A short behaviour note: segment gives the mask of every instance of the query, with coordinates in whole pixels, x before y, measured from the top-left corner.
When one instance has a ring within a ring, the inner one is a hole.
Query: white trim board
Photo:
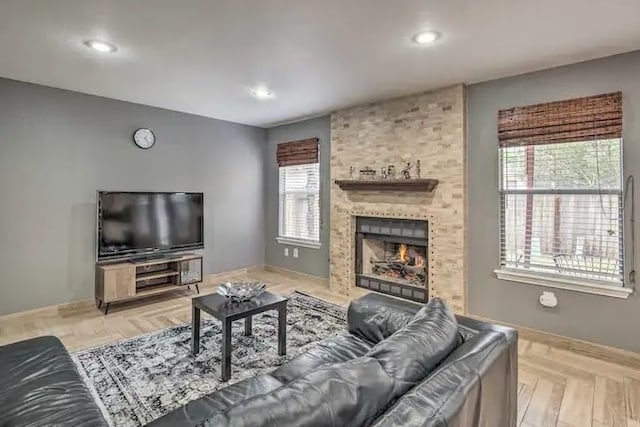
[[[494,272],[498,279],[540,286],[567,290],[604,296],[626,299],[633,293],[633,289],[620,286],[601,284],[601,282],[591,281],[585,279],[566,277],[561,277],[534,272],[524,272],[507,269],[496,269]]]
[[[314,241],[284,237],[276,237],[276,241],[281,244],[300,247],[315,249],[321,248],[322,244],[318,241]]]

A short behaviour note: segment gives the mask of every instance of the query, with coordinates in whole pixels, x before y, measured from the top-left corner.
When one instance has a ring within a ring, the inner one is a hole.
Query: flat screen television
[[[97,260],[142,257],[157,253],[174,252],[184,250],[200,249],[204,248],[203,235],[203,193],[171,192],[127,192],[99,191],[97,198]]]

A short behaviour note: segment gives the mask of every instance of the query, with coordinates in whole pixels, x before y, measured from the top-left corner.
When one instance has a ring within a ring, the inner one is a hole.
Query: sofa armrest
[[[373,427],[391,427],[400,426],[409,427],[440,426],[472,426],[517,427],[517,334],[510,337],[491,328],[484,328],[473,337],[461,345],[443,361],[438,369],[410,391],[398,399],[395,404],[374,422]]]
[[[45,336],[17,342],[0,347],[0,426],[79,426],[104,427],[108,426],[101,410],[77,369],[70,355],[58,338],[51,336]]]
[[[422,306],[422,305],[385,296],[381,294],[370,293],[351,302],[349,306],[347,319],[349,332],[359,337],[374,343],[377,343],[388,337],[408,323]]]
[[[479,332],[484,331],[495,331],[503,334],[508,342],[517,344],[518,336],[517,332],[514,328],[499,325],[485,321],[472,318],[460,315],[456,315],[456,316],[460,329],[464,329],[474,335]]]

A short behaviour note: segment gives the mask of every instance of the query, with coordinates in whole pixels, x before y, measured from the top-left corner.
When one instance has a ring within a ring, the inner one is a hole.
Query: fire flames
[[[410,257],[408,255],[408,248],[406,244],[400,244],[398,250],[398,258],[402,263],[406,263],[410,261]],[[414,258],[414,267],[424,267],[425,265],[423,256],[416,255]]]
[[[400,261],[403,262],[407,262],[407,249],[408,251],[407,245],[403,244],[400,244],[399,249],[399,253],[398,253]]]

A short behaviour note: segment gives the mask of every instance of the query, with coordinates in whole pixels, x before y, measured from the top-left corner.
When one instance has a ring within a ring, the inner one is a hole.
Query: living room
[[[620,0],[600,4],[580,2],[436,2],[364,0],[316,2],[126,2],[11,0],[0,4],[0,263],[4,275],[0,293],[0,425],[372,426],[640,426],[640,343],[632,329],[640,315],[636,283],[635,177],[640,171],[640,49],[640,2]]]

